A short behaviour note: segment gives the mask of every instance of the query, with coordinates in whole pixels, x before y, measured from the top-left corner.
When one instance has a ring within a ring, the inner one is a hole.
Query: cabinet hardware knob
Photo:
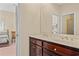
[[[54,48],[55,51],[58,49]]]

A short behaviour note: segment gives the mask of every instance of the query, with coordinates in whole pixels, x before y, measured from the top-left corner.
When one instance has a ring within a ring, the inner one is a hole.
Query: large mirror
[[[75,13],[64,13],[66,14],[59,15],[53,14],[52,17],[52,33],[55,34],[67,34],[74,35],[75,33],[75,26],[76,28],[75,24],[76,20],[75,22]]]

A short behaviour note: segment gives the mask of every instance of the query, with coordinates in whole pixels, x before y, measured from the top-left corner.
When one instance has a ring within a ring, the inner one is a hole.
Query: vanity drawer
[[[43,49],[43,56],[57,56],[59,55],[55,53],[50,51],[51,50]]]
[[[42,41],[38,39],[34,38],[33,39],[32,37],[31,42],[37,45],[42,46]]]
[[[70,49],[68,49],[65,47],[59,46],[57,43],[57,45],[53,43],[44,42],[44,44],[43,42],[44,46],[43,44],[44,48],[48,49],[55,52],[56,53],[60,54],[61,55],[67,55],[65,56],[70,55],[79,55],[79,52],[74,51]]]
[[[31,42],[34,43],[36,43],[36,40],[33,38],[31,38]]]
[[[42,46],[42,41],[38,40],[37,39],[36,44]]]

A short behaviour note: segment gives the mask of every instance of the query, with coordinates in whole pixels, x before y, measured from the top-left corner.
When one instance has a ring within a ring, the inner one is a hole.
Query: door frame
[[[21,38],[20,33],[20,29],[21,21],[19,15],[20,15],[19,8],[19,3],[17,3],[16,8],[16,56],[21,56],[21,52],[20,43],[20,36]]]

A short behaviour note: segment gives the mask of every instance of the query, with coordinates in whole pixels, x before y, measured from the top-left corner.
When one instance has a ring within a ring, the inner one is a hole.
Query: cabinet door
[[[36,45],[35,45],[31,43],[30,46],[30,56],[36,56]]]
[[[31,43],[31,48],[30,55],[33,56],[42,56],[42,47],[32,44]]]
[[[33,56],[42,56],[42,41],[38,40],[37,40],[34,38],[30,38],[30,55]]]
[[[42,56],[42,47],[36,45],[36,56]]]

